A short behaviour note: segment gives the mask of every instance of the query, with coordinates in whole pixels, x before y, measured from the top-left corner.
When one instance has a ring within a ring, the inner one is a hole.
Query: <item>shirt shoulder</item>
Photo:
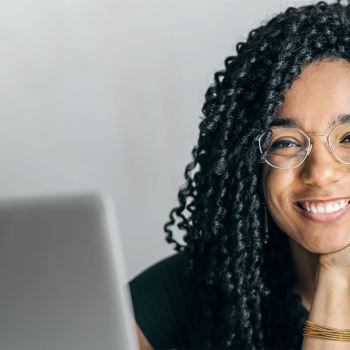
[[[144,271],[136,277],[129,283],[132,301],[136,320],[140,328],[154,349],[185,349],[198,348],[201,340],[201,331],[202,313],[198,294],[193,276],[186,273],[185,264],[185,256],[181,253],[177,253],[155,264]]]

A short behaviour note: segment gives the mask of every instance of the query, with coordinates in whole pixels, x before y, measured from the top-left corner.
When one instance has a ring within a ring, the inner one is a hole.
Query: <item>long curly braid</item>
[[[350,6],[338,2],[330,4],[323,2],[298,8],[289,8],[260,27],[250,32],[246,42],[237,43],[237,55],[225,59],[225,68],[215,74],[213,83],[206,92],[198,142],[192,152],[193,160],[185,169],[186,184],[178,193],[179,205],[170,212],[170,220],[165,226],[166,240],[186,255],[187,270],[193,272],[200,289],[207,327],[206,347],[238,349],[296,349],[302,346],[302,326],[309,313],[302,305],[300,296],[293,291],[296,281],[287,236],[273,222],[269,243],[264,247],[262,229],[264,200],[261,187],[261,175],[262,159],[254,137],[268,131],[277,109],[284,103],[284,93],[291,88],[292,83],[300,73],[303,64],[325,59],[345,59],[350,61]],[[174,239],[170,227],[175,224],[185,232],[184,239],[186,245],[182,246]]]

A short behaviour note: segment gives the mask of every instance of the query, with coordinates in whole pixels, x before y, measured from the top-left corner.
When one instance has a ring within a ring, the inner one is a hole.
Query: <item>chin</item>
[[[339,231],[335,233],[331,232],[326,232],[322,234],[317,234],[313,235],[309,233],[307,237],[297,241],[303,247],[311,252],[319,254],[326,254],[335,252],[340,250],[350,245],[350,232],[344,232],[346,231],[340,232]],[[314,239],[310,239],[310,235],[314,237]]]

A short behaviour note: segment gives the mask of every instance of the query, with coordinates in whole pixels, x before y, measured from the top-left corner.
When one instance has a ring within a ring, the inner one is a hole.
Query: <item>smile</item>
[[[305,201],[293,202],[294,208],[303,216],[313,221],[320,222],[328,222],[338,220],[350,211],[350,207],[349,202],[350,202],[350,198],[343,198],[345,199],[322,201],[313,200],[311,201]]]
[[[313,202],[315,201],[309,202],[297,202],[300,207],[305,210],[316,214],[330,213],[338,211],[344,208],[349,204],[349,199],[347,200],[341,199],[341,200],[329,202]]]

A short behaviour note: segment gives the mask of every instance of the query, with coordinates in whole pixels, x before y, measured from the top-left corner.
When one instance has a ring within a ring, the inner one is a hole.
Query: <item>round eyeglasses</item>
[[[295,128],[283,128],[273,127],[270,131],[255,138],[255,140],[259,142],[259,148],[264,157],[265,162],[271,166],[280,169],[292,169],[297,167],[303,163],[311,151],[312,147],[310,140],[315,137],[327,137],[329,148],[336,158],[342,162],[350,165],[350,123],[345,123],[337,126],[331,131],[329,135],[323,135],[307,136],[302,130]]]

